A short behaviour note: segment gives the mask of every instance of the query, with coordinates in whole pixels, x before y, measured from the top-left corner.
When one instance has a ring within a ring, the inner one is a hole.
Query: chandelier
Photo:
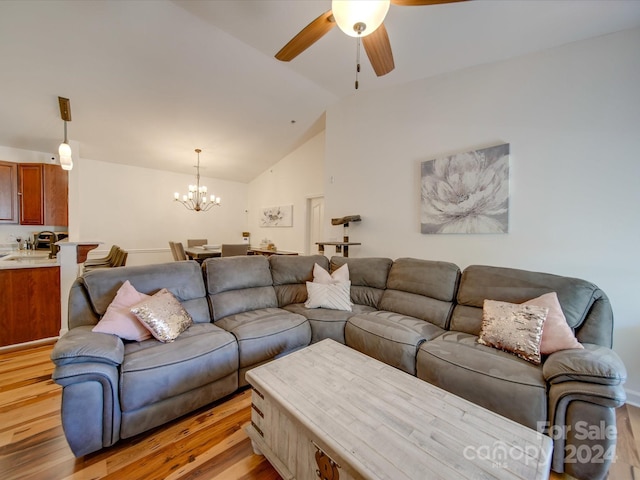
[[[207,198],[207,186],[200,186],[200,171],[199,173],[200,163],[199,156],[202,150],[200,149],[195,149],[197,156],[197,167],[196,184],[188,186],[188,194],[183,195],[181,200],[179,193],[175,191],[174,200],[185,206],[189,210],[198,211],[207,211],[213,207],[221,205],[221,199],[212,194]]]

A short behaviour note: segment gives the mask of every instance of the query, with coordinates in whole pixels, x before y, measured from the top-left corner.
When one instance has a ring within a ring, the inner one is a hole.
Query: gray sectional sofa
[[[167,422],[246,386],[246,370],[328,337],[534,429],[547,429],[554,440],[553,470],[582,479],[605,478],[615,449],[615,408],[625,403],[624,383],[627,371],[612,349],[613,314],[606,295],[593,284],[579,279],[506,268],[470,265],[463,273],[455,264],[417,259],[351,258],[315,256],[252,256],[208,259],[202,264],[184,262],[93,271],[75,280],[69,299],[69,331],[59,339],[52,353],[55,381],[63,386],[62,421],[66,437],[76,457],[84,455]],[[585,349],[563,350],[544,357],[540,366],[513,355],[478,343],[484,299],[520,303],[548,292],[557,292],[566,320]],[[162,343],[154,339],[128,343],[113,335],[91,332],[126,279],[140,292],[152,294],[165,287],[177,297],[195,322],[172,343]],[[352,311],[306,308],[306,282],[312,280],[314,263],[331,272],[348,262]]]

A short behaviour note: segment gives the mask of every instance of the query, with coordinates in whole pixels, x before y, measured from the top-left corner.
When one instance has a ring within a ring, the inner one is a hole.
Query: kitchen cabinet
[[[14,224],[18,223],[18,206],[17,183],[17,177],[18,171],[16,163],[0,161],[0,223]]]
[[[0,269],[0,346],[12,345],[25,342],[59,336],[61,325],[60,266],[6,269]]]
[[[68,226],[68,173],[57,165],[28,163],[30,164],[18,164],[18,195],[20,199],[20,225],[35,225]]]

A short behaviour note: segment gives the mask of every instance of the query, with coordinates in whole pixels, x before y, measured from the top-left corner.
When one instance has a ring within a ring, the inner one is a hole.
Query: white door
[[[315,197],[307,199],[308,211],[308,238],[309,242],[307,248],[307,253],[311,255],[318,253],[318,247],[315,242],[323,241],[324,227],[324,197]]]

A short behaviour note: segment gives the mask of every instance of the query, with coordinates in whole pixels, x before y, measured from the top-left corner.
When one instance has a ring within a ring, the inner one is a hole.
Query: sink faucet
[[[49,256],[50,259],[56,258],[57,253],[59,249],[59,247],[55,244],[58,240],[57,234],[55,232],[49,231],[42,231],[38,233],[38,240],[42,234],[49,234],[49,247],[50,251]]]

